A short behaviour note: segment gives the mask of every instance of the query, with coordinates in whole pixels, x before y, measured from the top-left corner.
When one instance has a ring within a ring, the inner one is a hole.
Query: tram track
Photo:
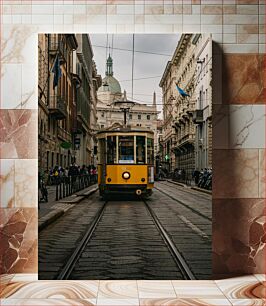
[[[176,197],[169,195],[170,194],[164,191],[160,188],[156,187],[153,188],[155,189],[162,193],[168,197],[175,201],[179,204],[185,207],[190,210],[194,213],[198,215],[207,220],[212,222],[212,218],[209,217],[204,214],[201,213],[201,212],[194,208],[184,202],[180,200],[176,199]]]
[[[61,271],[57,278],[59,280],[68,279],[75,266],[75,265],[83,251],[87,244],[91,238],[104,212],[107,202],[107,200],[100,209],[99,209],[90,225],[82,239],[73,253]]]
[[[181,272],[186,280],[195,280],[196,278],[183,257],[174,244],[172,240],[164,228],[156,215],[146,201],[144,201],[145,204],[153,220],[156,225],[158,230],[163,238],[168,248]]]
[[[132,223],[148,223],[151,231],[147,230],[147,236],[144,235],[144,242],[141,240],[142,246],[136,245],[134,248],[138,249],[140,256],[143,256],[143,248],[147,250],[149,243],[153,238],[148,236],[149,231],[154,233],[153,227],[156,227],[157,233],[161,238],[161,242],[165,246],[157,247],[160,251],[165,248],[167,249],[173,261],[172,265],[175,263],[176,267],[171,269],[179,271],[176,275],[179,275],[178,279],[196,279],[193,273],[183,257],[176,247],[174,243],[163,226],[153,210],[147,201],[141,200],[130,206],[138,205],[140,210],[141,202],[145,208],[146,214],[144,211],[140,214],[146,216],[143,220],[136,220]],[[119,232],[123,232],[123,226],[120,228],[115,228],[116,224],[110,224],[110,211],[118,202],[114,202],[106,201],[96,214],[93,220],[89,226],[84,236],[77,247],[60,272],[57,277],[58,280],[69,279],[74,279],[72,273],[82,256],[83,252],[88,253],[93,251],[91,245],[94,238],[94,245],[97,238],[97,232],[103,232],[107,228],[110,232],[114,231]],[[110,270],[119,268],[119,264],[113,264],[114,261],[111,261]],[[119,243],[127,245],[127,241],[122,237]],[[154,258],[147,258],[147,262],[157,261]],[[109,256],[108,254],[102,254],[103,258]],[[152,257],[152,248],[149,252],[150,256]],[[119,252],[113,257],[116,258],[119,256]],[[154,239],[158,245],[158,237]],[[96,244],[100,245],[101,241],[99,240]],[[108,206],[109,212],[105,212]],[[113,237],[114,241],[118,237]],[[107,273],[113,274],[109,271],[106,271]],[[144,274],[141,278],[146,278]],[[119,205],[123,206],[122,201]],[[90,269],[89,265],[85,268]],[[135,214],[135,218],[139,217]],[[136,232],[140,230],[136,228]],[[145,246],[145,238],[147,242]],[[97,258],[94,259],[97,263]],[[105,225],[106,219],[108,221]],[[137,240],[140,241],[139,236]],[[105,234],[109,237],[108,233]],[[129,245],[129,251],[130,249],[130,243]],[[145,273],[143,270],[141,273]],[[104,268],[99,267],[100,269]]]
[[[167,186],[171,188],[174,186],[180,191],[184,193],[188,193],[192,195],[194,195],[203,199],[208,199],[212,196],[200,191],[197,191],[193,189],[190,187],[183,187],[177,184],[176,183],[176,182],[170,180],[166,180],[164,181],[159,181],[161,184]]]

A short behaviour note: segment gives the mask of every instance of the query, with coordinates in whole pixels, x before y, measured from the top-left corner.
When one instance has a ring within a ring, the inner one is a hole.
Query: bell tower
[[[110,55],[110,53],[106,63],[106,76],[113,76],[113,61]]]

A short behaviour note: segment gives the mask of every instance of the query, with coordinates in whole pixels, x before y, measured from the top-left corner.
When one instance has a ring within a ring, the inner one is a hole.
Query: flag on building
[[[59,80],[62,75],[62,74],[60,66],[59,56],[57,55],[52,71],[54,74],[53,84],[53,88],[54,90],[57,85],[58,87],[58,84]]]
[[[182,97],[186,97],[186,96],[190,97],[188,93],[187,95],[186,91],[185,93],[184,90],[182,90],[176,83],[176,87],[178,91],[181,95]]]

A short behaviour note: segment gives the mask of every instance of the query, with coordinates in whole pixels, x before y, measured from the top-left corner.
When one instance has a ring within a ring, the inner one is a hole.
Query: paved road
[[[143,202],[134,200],[121,199],[109,201],[102,217],[89,243],[81,256],[70,277],[72,279],[182,279],[180,272],[162,239]],[[208,279],[211,275],[211,197],[170,183],[158,182],[152,196],[147,202],[153,210],[194,273],[198,279]],[[39,279],[54,279],[60,271],[63,265],[70,256],[91,222],[96,213],[103,203],[96,193],[89,198],[72,207],[64,216],[41,232],[39,238]],[[182,203],[175,201],[179,199]]]

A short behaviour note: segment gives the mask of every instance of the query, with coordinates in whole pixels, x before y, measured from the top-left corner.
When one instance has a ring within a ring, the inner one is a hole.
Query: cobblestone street
[[[100,199],[98,192],[86,197],[78,203],[70,204],[64,204],[62,199],[60,205],[72,205],[69,209],[59,218],[39,233],[39,279],[57,279],[62,270],[75,250],[82,240],[86,232],[96,217],[98,211],[105,206],[103,212],[90,237],[76,261],[68,279],[185,279],[162,235],[155,223],[146,205],[151,209],[192,272],[196,279],[209,279],[211,274],[211,195],[200,192],[187,187],[182,187],[167,181],[156,182],[153,195],[146,201],[134,199],[112,198],[106,203]]]

